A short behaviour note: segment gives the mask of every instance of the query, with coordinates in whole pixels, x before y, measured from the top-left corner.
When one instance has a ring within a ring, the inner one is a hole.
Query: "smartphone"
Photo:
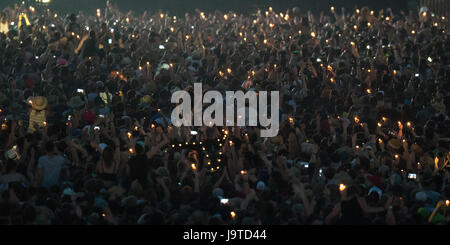
[[[89,26],[85,26],[86,31],[89,31]]]
[[[84,95],[84,90],[79,88],[78,90],[77,88],[77,93],[83,93]]]
[[[94,130],[100,130],[100,127],[98,126],[94,126]]]
[[[416,179],[416,177],[417,177],[415,173],[409,173],[408,175],[408,179]]]
[[[196,131],[191,131],[190,134],[193,135],[198,135],[198,132]]]
[[[112,38],[108,39],[108,44],[112,44],[112,39],[110,39]]]
[[[319,63],[321,63],[323,61],[319,58],[318,57],[316,61]]]
[[[417,73],[416,72],[415,77],[419,77],[419,73]]]
[[[159,49],[163,50],[164,48],[165,50],[165,46],[163,45],[159,45]]]
[[[227,198],[221,198],[220,201],[221,204],[228,204],[229,203],[229,199]]]
[[[99,116],[100,118],[104,118],[106,117],[102,114],[100,114]]]

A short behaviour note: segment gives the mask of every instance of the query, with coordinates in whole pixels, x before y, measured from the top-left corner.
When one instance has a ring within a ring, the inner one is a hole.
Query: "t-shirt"
[[[45,156],[40,157],[38,161],[38,167],[39,169],[43,169],[42,184],[43,187],[48,188],[52,186],[57,185],[59,182],[61,170],[63,166],[65,161],[64,157],[57,155],[51,156],[47,155],[43,155]]]

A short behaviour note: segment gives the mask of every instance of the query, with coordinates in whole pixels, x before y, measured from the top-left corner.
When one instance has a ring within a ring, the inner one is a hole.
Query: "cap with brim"
[[[32,99],[32,108],[36,110],[42,110],[46,108],[48,103],[47,98],[42,96],[37,96]]]

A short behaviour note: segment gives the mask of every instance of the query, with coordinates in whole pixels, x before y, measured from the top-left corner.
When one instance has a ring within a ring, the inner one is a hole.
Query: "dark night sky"
[[[368,6],[376,10],[382,8],[391,7],[394,11],[405,10],[409,8],[414,8],[419,0],[333,0],[335,1],[327,0],[110,0],[111,2],[116,3],[124,10],[132,10],[138,12],[142,12],[146,10],[150,12],[154,12],[160,9],[167,11],[172,15],[181,15],[186,12],[192,12],[196,7],[206,12],[212,11],[216,9],[223,11],[232,10],[241,13],[250,13],[259,8],[266,8],[271,5],[275,10],[282,11],[295,6],[313,11],[317,13],[321,10],[327,11],[332,3],[338,10],[341,7],[352,8],[356,5],[361,6]],[[95,9],[105,6],[106,0],[52,0],[50,7],[61,12],[75,12],[82,10],[95,14]],[[16,2],[22,2],[15,0],[0,0],[0,7],[7,5],[11,5]],[[31,2],[35,0],[27,0]]]

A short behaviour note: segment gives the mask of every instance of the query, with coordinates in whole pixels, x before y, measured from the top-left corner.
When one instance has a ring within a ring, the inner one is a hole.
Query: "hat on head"
[[[68,106],[74,109],[78,109],[84,106],[85,104],[85,102],[78,96],[74,96],[76,97],[72,97],[67,103]]]
[[[212,195],[216,197],[220,196],[223,196],[224,194],[224,193],[223,189],[222,189],[218,187],[219,188],[215,188],[212,193],[214,194]]]
[[[36,110],[42,110],[46,108],[48,103],[47,98],[42,96],[37,96],[32,99],[32,108]]]
[[[263,181],[258,181],[257,184],[256,189],[260,191],[263,191],[264,190],[266,185],[265,184]]]
[[[416,200],[425,202],[427,200],[427,196],[425,192],[417,192],[415,196],[415,198]]]
[[[402,145],[401,146],[401,142],[398,139],[394,138],[388,141],[388,147],[389,147],[396,150],[400,149]]]
[[[99,146],[101,149],[102,150],[104,150],[108,145],[104,143],[100,143]]]
[[[83,118],[88,124],[92,124],[95,123],[96,117],[96,115],[91,111],[87,111],[83,113]]]
[[[149,95],[145,95],[141,98],[141,102],[144,103],[145,103],[149,104],[151,100],[151,96]]]
[[[67,64],[67,60],[63,58],[60,58],[57,62],[57,66],[66,66]]]

